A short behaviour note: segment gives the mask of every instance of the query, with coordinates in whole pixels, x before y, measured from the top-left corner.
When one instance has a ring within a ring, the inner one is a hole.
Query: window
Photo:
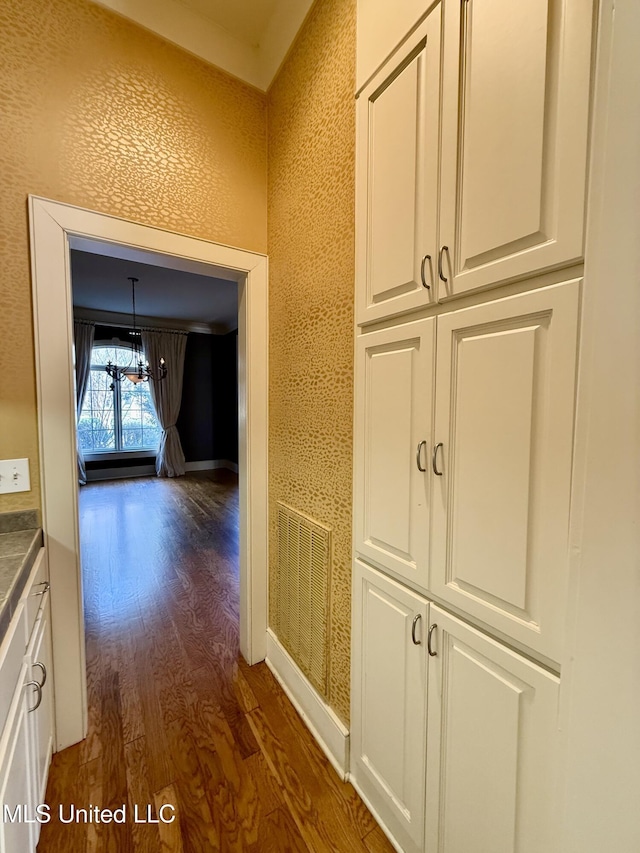
[[[105,369],[108,360],[120,366],[129,366],[133,357],[132,348],[125,345],[99,344],[93,346],[89,382],[78,424],[78,440],[83,453],[104,453],[140,450],[157,450],[162,432],[152,404],[148,382],[141,382],[135,385],[125,378],[120,382],[112,382]]]

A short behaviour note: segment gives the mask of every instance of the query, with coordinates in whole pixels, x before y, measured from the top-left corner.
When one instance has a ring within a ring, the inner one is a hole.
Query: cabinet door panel
[[[443,441],[443,477],[434,478],[432,567],[430,578],[433,593],[555,661],[560,660],[566,577],[568,516],[572,449],[578,298],[577,281],[440,316],[438,323],[435,441]]]
[[[425,254],[435,257],[437,235],[440,61],[440,6],[436,6],[407,47],[387,64],[360,96],[357,104],[358,126],[357,202],[358,234],[357,268],[358,288],[358,322],[367,322],[429,303],[434,288],[432,263],[421,263]]]
[[[430,660],[429,673],[427,803],[427,848],[434,853],[547,853],[554,849],[555,758],[557,731],[558,678],[436,607],[431,606],[430,621],[438,626],[434,644],[437,655]]]
[[[424,799],[426,744],[426,658],[425,645],[428,605],[426,600],[356,560],[354,575],[353,669],[352,746],[352,771],[356,782],[369,801],[406,851],[420,851],[424,832]],[[414,619],[416,643],[411,638]]]
[[[356,470],[356,499],[355,526],[356,550],[369,559],[423,586],[427,585],[429,542],[429,453],[431,446],[435,320],[429,318],[394,328],[365,334],[357,339],[357,372],[355,446]],[[419,462],[427,471],[418,470],[417,445],[424,441]]]
[[[3,818],[0,822],[0,853],[25,853],[35,849],[36,837],[34,819],[35,803],[33,799],[32,786],[33,759],[29,734],[29,702],[33,703],[34,697],[31,688],[27,688],[27,667],[24,663],[5,728],[0,739],[0,809],[3,813]],[[4,819],[4,808],[14,820]]]
[[[388,0],[357,0],[357,50],[356,89],[360,89],[397,47],[406,35],[424,14],[425,8],[424,0],[394,0],[393,15],[389,14]]]
[[[46,783],[53,746],[52,664],[49,619],[50,610],[48,596],[46,592],[40,617],[36,623],[32,640],[27,654],[31,672],[29,678],[42,684],[42,697],[39,707],[29,715],[33,757],[34,763],[33,788],[34,801],[38,803],[43,801],[46,788]]]
[[[442,242],[450,248],[445,265],[448,284],[439,283],[441,299],[582,258],[589,92],[592,0],[570,3],[564,0],[469,0],[447,6],[444,77]]]

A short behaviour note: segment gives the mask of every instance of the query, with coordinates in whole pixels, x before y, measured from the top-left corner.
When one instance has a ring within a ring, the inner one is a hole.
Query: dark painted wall
[[[186,461],[191,462],[219,459],[223,459],[238,463],[238,453],[237,340],[237,331],[223,336],[189,333],[187,339],[181,408],[177,424]],[[87,469],[134,467],[152,461],[134,455],[123,460],[106,460],[87,463]],[[95,340],[110,340],[116,336],[125,342],[129,340],[128,330],[109,326],[96,325]]]

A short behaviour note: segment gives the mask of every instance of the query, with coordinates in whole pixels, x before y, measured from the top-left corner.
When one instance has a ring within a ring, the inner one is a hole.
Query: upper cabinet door
[[[420,307],[436,299],[435,268],[437,245],[441,26],[441,7],[437,5],[411,39],[383,68],[359,96],[357,104],[357,188],[356,192],[357,246],[356,258],[357,322],[365,323]]]
[[[442,274],[446,283],[439,278],[439,300],[580,260],[583,255],[583,241],[593,0],[460,0],[446,4],[444,27],[441,247],[449,248],[442,252]]]
[[[355,507],[354,522],[356,551],[367,559],[425,588],[428,581],[430,463],[432,424],[435,319],[428,318],[397,327],[364,334],[357,338],[355,430]]]
[[[389,4],[389,0],[357,0],[357,49],[356,90],[360,90],[364,85],[382,65],[425,13],[427,6],[424,0],[394,0],[392,9]]]
[[[565,609],[568,557],[568,529],[573,433],[579,281],[575,281],[441,315],[437,325],[435,440],[437,444],[432,509],[431,593],[555,662],[560,662]]]

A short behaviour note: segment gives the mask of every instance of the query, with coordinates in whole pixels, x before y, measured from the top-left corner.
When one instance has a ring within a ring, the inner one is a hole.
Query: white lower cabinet
[[[429,660],[429,678],[426,849],[431,853],[550,853],[557,849],[554,808],[558,798],[554,783],[558,730],[557,725],[559,678],[439,608],[431,606],[430,623],[437,626],[431,639],[435,656]]]
[[[53,710],[49,595],[44,551],[37,559],[23,595],[0,647],[0,737],[0,853],[34,853],[37,844],[41,825],[38,821],[37,808],[44,800],[48,770],[53,748]]]
[[[425,599],[356,559],[354,574],[354,625],[351,750],[352,758],[351,776],[357,787],[385,825],[405,851],[415,853],[423,849],[424,837],[427,681],[426,639],[429,605]]]
[[[29,680],[39,685],[35,692],[35,697],[31,705],[33,709],[29,715],[30,737],[33,749],[32,760],[32,793],[36,805],[44,802],[48,771],[53,749],[53,710],[51,682],[51,652],[49,607],[48,600],[37,621],[27,655],[28,664],[30,671]]]
[[[29,668],[26,661],[22,668],[6,726],[0,744],[0,805],[2,812],[0,823],[0,852],[5,853],[27,853],[34,850],[37,842],[34,824],[28,822],[33,812],[32,781],[32,743],[30,737],[29,712],[31,695],[27,685]]]
[[[352,780],[404,853],[554,853],[557,793],[554,762],[557,754],[559,678],[533,662],[388,577],[356,560],[354,578],[353,702],[352,711]]]

